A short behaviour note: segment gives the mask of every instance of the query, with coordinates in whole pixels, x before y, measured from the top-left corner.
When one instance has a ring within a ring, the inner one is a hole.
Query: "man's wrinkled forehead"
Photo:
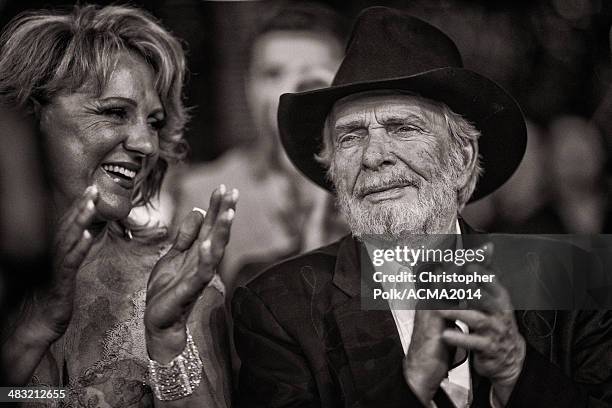
[[[349,95],[336,101],[328,114],[327,123],[333,127],[338,125],[342,125],[344,121],[353,121],[368,112],[375,112],[384,115],[386,111],[388,114],[397,115],[415,116],[420,118],[433,124],[443,120],[443,116],[441,104],[429,99],[407,92],[396,90],[376,90],[357,93]]]

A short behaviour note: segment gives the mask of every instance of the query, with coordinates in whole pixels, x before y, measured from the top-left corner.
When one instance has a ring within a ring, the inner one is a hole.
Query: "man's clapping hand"
[[[469,325],[469,334],[446,329],[442,334],[442,339],[445,344],[470,349],[474,355],[473,366],[477,373],[489,379],[492,384],[494,397],[497,401],[497,405],[505,406],[508,401],[522,370],[526,354],[526,343],[523,337],[519,332],[508,293],[499,283],[486,283],[481,286],[483,295],[482,299],[469,304],[470,310],[444,310],[439,312],[443,317],[450,320],[459,320]]]
[[[526,343],[518,328],[509,294],[499,282],[477,284],[481,294],[480,299],[471,300],[461,310],[453,305],[447,304],[443,310],[415,310],[414,327],[411,342],[404,363],[404,376],[411,389],[424,404],[429,404],[448,371],[449,353],[455,348],[463,348],[473,352],[472,367],[478,374],[489,379],[492,385],[492,395],[496,406],[506,405],[522,370],[526,354]],[[492,243],[483,247],[486,252],[486,262],[469,264],[460,267],[451,265],[446,268],[449,273],[477,272],[480,276],[494,274],[489,265],[493,249]],[[468,333],[464,333],[453,328],[451,322],[461,321],[469,327]]]
[[[450,349],[448,345],[442,341],[442,336],[447,327],[446,321],[438,310],[416,310],[411,341],[403,365],[404,378],[411,389],[417,397],[424,405],[428,405],[437,391],[442,381],[447,375],[449,367]]]

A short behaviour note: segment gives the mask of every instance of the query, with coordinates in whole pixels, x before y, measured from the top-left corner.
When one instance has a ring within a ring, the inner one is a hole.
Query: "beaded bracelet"
[[[166,364],[161,364],[153,360],[149,359],[149,371],[150,385],[157,399],[163,401],[177,400],[185,397],[191,395],[200,384],[202,372],[202,362],[199,356],[199,352],[187,327],[186,333],[187,339],[185,349],[177,356],[173,360]]]

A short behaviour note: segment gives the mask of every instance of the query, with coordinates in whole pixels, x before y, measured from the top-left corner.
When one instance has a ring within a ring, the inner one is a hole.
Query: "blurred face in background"
[[[43,106],[40,113],[40,129],[46,142],[51,169],[50,178],[56,204],[59,208],[66,208],[90,185],[96,185],[100,195],[96,206],[101,222],[126,218],[131,209],[136,186],[143,181],[156,161],[159,149],[158,133],[164,124],[164,111],[155,88],[153,70],[141,57],[126,53],[119,56],[117,65],[101,94],[86,89],[71,93],[62,93]]]
[[[252,116],[258,132],[259,142],[267,145],[270,153],[282,151],[277,140],[277,111],[280,96],[284,93],[300,92],[329,86],[341,61],[343,49],[339,40],[329,34],[304,31],[273,31],[261,35],[254,43],[251,53],[251,60],[247,83],[247,97]]]

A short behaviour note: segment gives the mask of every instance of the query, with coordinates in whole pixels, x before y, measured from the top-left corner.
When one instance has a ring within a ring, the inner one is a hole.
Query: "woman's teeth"
[[[132,179],[136,176],[136,172],[125,168],[121,166],[111,165],[102,165],[102,167],[105,171],[113,173],[120,174],[127,178]]]

